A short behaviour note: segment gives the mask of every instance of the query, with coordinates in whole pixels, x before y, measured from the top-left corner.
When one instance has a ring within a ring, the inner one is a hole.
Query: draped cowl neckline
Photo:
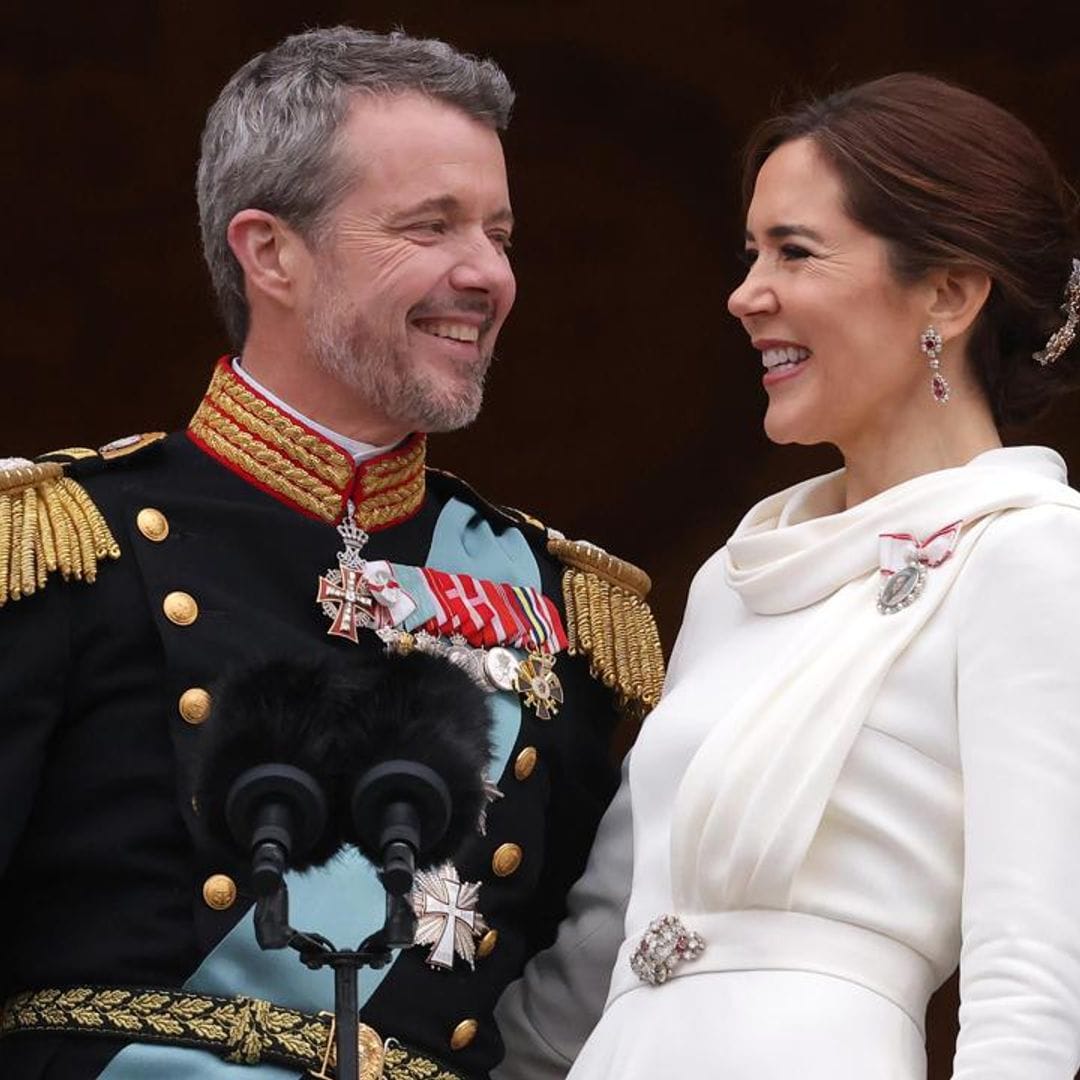
[[[989,450],[963,466],[915,477],[848,509],[843,509],[844,475],[841,471],[805,482],[762,501],[745,516],[722,554],[726,581],[753,613],[772,617],[814,606],[800,622],[801,633],[766,676],[750,684],[714,724],[689,763],[675,796],[671,836],[672,895],[678,911],[699,912],[788,907],[794,880],[806,857],[846,758],[893,663],[939,608],[986,529],[999,514],[1038,505],[1058,505],[1080,510],[1080,495],[1066,485],[1066,467],[1058,453],[1040,446]],[[956,522],[959,538],[949,558],[928,572],[920,597],[903,611],[885,615],[877,609],[880,534],[901,531],[923,539]]]
[[[988,450],[962,466],[920,475],[884,491],[848,509],[844,509],[845,473],[843,469],[799,483],[760,502],[746,514],[725,547],[725,580],[750,609],[760,614],[780,614],[818,603],[849,582],[878,568],[878,536],[901,528],[923,538],[956,520],[971,522],[991,511],[1056,500],[1066,480],[1066,465],[1060,455],[1047,447],[1026,446]]]

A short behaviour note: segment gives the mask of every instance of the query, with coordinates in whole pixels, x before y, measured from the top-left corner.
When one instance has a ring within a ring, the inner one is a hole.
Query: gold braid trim
[[[280,412],[270,410],[247,390],[233,383],[225,385],[221,391],[216,391],[213,381],[206,397],[224,414],[308,471],[315,474],[339,491],[348,486],[353,472],[353,462],[342,450],[335,453],[324,443],[286,419]]]
[[[355,505],[355,521],[365,530],[372,531],[399,519],[419,507],[423,500],[425,489],[425,477],[422,471],[406,484],[380,494],[365,498]]]
[[[373,531],[409,516],[419,509],[425,493],[426,436],[415,435],[398,450],[361,464],[353,496],[356,522],[367,531]]]
[[[572,568],[597,575],[610,583],[625,588],[644,600],[651,588],[651,580],[646,572],[630,563],[611,555],[599,547],[585,541],[572,541],[559,537],[549,537],[547,545],[548,551]]]
[[[0,605],[32,594],[46,585],[48,574],[59,571],[65,579],[95,580],[98,563],[105,558],[119,559],[120,549],[103,516],[82,487],[72,479],[63,475],[63,466],[54,462],[26,463],[0,470]]]
[[[260,422],[275,433],[270,438],[271,443],[301,459],[299,454],[305,452],[326,465],[314,465],[313,469],[340,488],[349,483],[353,472],[353,462],[347,453],[334,444],[304,429],[274,405],[259,398],[229,368],[215,370],[207,395],[218,404],[222,401],[221,394],[227,393],[247,414],[244,423],[251,425]]]
[[[644,599],[652,583],[645,572],[589,544],[551,537],[546,547],[568,567],[563,576],[563,593],[567,617],[568,653],[587,656],[592,674],[615,692],[621,711],[638,720],[659,702],[664,680],[664,663],[659,634],[651,611]]]
[[[204,400],[189,423],[190,430],[224,460],[266,487],[325,521],[332,522],[338,518],[346,496],[294,464],[282,454],[263,443],[223,415],[208,407]]]
[[[278,1006],[265,1000],[241,997],[233,999],[168,990],[107,989],[81,987],[63,990],[49,989],[18,995],[3,1003],[0,1037],[28,1031],[49,1031],[123,1038],[131,1042],[147,1042],[204,1049],[230,1062],[254,1066],[263,1062],[311,1071],[312,1075],[330,1080],[334,1075],[335,1049],[332,1013],[309,1014]],[[390,1038],[385,1040],[368,1025],[360,1024],[360,1039],[364,1053],[361,1069],[362,1080],[465,1080],[460,1074]]]
[[[227,362],[218,362],[208,388],[189,425],[191,435],[235,471],[251,479],[283,500],[326,522],[337,522],[350,498],[355,503],[357,524],[367,532],[391,525],[416,513],[424,500],[426,439],[417,434],[400,447],[356,467],[352,457],[334,443],[306,430],[270,402],[263,400],[238,378]]]
[[[412,448],[399,454],[377,458],[363,468],[361,480],[359,486],[361,495],[365,498],[387,490],[412,483],[418,477],[422,477],[426,459],[426,438],[414,436]]]

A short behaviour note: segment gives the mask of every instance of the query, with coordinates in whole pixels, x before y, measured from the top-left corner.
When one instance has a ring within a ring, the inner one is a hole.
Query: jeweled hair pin
[[[1074,259],[1072,263],[1072,271],[1065,290],[1065,302],[1060,309],[1066,318],[1065,323],[1049,337],[1045,348],[1033,354],[1033,359],[1043,366],[1052,365],[1068,349],[1075,339],[1080,318],[1080,259]]]

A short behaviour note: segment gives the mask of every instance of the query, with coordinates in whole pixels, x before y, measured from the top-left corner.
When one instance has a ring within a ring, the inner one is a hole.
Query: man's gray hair
[[[347,190],[353,177],[335,152],[336,138],[355,94],[386,95],[414,92],[448,103],[495,130],[505,129],[515,96],[505,75],[493,61],[463,54],[440,40],[412,38],[400,32],[383,35],[339,25],[294,35],[244,64],[230,79],[209,112],[203,136],[196,182],[203,250],[231,343],[239,350],[247,334],[249,317],[242,270],[227,243],[227,228],[234,215],[245,208],[258,208],[280,217],[307,239],[315,238],[322,220]]]

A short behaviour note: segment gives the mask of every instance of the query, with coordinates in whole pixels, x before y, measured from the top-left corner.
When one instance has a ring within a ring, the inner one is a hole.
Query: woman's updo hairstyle
[[[1041,366],[1032,357],[1065,320],[1061,310],[1077,247],[1075,198],[1044,146],[1020,120],[984,98],[924,74],[899,73],[832,94],[765,122],[753,134],[745,155],[744,198],[748,206],[760,166],[779,145],[808,136],[839,175],[846,195],[846,211],[855,222],[888,242],[894,270],[901,281],[915,282],[936,266],[981,267],[992,279],[992,290],[971,334],[970,358],[1000,427],[1031,420],[1060,392],[1080,384],[1080,340],[1050,365]]]

